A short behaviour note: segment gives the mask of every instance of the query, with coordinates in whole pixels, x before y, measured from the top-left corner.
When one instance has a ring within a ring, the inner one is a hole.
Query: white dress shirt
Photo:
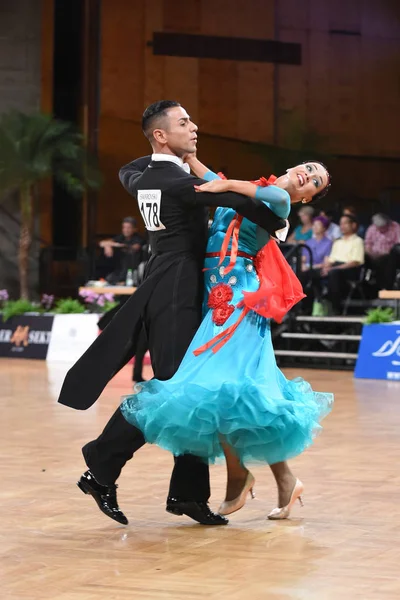
[[[183,162],[181,158],[175,155],[159,153],[154,153],[151,157],[152,161],[163,161],[172,162],[181,167],[185,172],[190,173],[190,166],[186,163]]]

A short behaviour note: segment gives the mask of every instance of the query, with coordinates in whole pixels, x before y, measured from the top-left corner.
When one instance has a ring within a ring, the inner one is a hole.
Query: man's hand
[[[331,264],[328,257],[325,257],[324,262],[321,269],[321,275],[325,277],[326,276],[327,276],[332,269],[333,268],[332,263]]]
[[[132,245],[132,249],[136,252],[139,252],[141,249],[141,245],[139,243],[135,243],[137,244]]]
[[[329,264],[325,264],[322,266],[321,273],[322,276],[326,277],[332,269],[333,267],[332,265],[328,263]]]
[[[104,245],[104,253],[106,257],[111,258],[113,257],[114,253],[113,247],[112,246],[107,244],[108,245]]]

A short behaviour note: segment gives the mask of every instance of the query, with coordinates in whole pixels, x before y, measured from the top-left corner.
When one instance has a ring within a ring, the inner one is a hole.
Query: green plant
[[[29,299],[28,278],[29,253],[32,240],[32,232],[35,204],[34,200],[39,182],[54,177],[55,181],[62,185],[72,194],[78,195],[83,193],[86,187],[94,188],[100,186],[100,175],[97,167],[87,153],[83,143],[83,136],[74,130],[71,124],[57,120],[50,116],[41,113],[27,114],[17,111],[12,111],[0,117],[0,193],[17,189],[19,198],[21,217],[19,247],[20,298]]]
[[[367,311],[367,316],[364,324],[387,323],[392,322],[395,318],[393,309],[389,307],[384,308],[382,307],[376,307],[378,308],[371,309]]]
[[[85,308],[78,300],[70,298],[60,299],[56,301],[54,309],[51,311],[57,314],[77,314],[85,312]]]
[[[118,305],[118,302],[112,301],[105,301],[104,306],[101,307],[101,312],[108,312],[114,308]]]
[[[21,315],[30,312],[34,312],[38,313],[43,312],[43,309],[39,306],[32,303],[28,300],[22,298],[14,301],[10,300],[5,302],[2,308],[3,321],[6,321],[12,317]]]

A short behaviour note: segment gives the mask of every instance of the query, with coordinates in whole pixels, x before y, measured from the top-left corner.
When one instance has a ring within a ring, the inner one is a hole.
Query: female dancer
[[[271,340],[270,318],[281,321],[286,312],[304,296],[299,282],[283,257],[275,241],[270,239],[267,233],[227,208],[218,208],[210,232],[205,263],[206,298],[202,323],[176,374],[168,381],[153,380],[137,386],[137,394],[126,397],[120,408],[126,419],[140,428],[148,442],[155,443],[176,455],[192,453],[212,462],[225,454],[228,472],[227,495],[220,508],[220,514],[229,514],[241,508],[249,491],[253,490],[254,478],[244,465],[249,462],[261,461],[269,464],[275,476],[279,492],[278,507],[268,517],[272,519],[288,518],[293,502],[300,498],[303,488],[301,482],[294,477],[285,461],[299,454],[310,445],[315,434],[320,429],[319,422],[329,411],[333,400],[332,394],[315,393],[304,379],[287,380],[277,367]],[[213,192],[230,190],[261,199],[280,217],[287,218],[291,203],[308,202],[317,195],[323,195],[329,187],[329,174],[323,165],[312,162],[289,169],[284,176],[253,182],[222,180],[194,158],[188,161],[195,174],[208,180],[198,190]]]

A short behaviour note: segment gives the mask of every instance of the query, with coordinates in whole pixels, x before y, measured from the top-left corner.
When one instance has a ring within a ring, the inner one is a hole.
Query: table
[[[137,288],[132,286],[124,286],[84,286],[79,288],[79,292],[90,292],[98,294],[112,294],[116,296],[123,295],[131,295],[135,292]]]
[[[396,318],[400,318],[400,290],[380,290],[379,293],[379,297],[380,299],[391,300],[395,300],[396,302],[395,316]]]

